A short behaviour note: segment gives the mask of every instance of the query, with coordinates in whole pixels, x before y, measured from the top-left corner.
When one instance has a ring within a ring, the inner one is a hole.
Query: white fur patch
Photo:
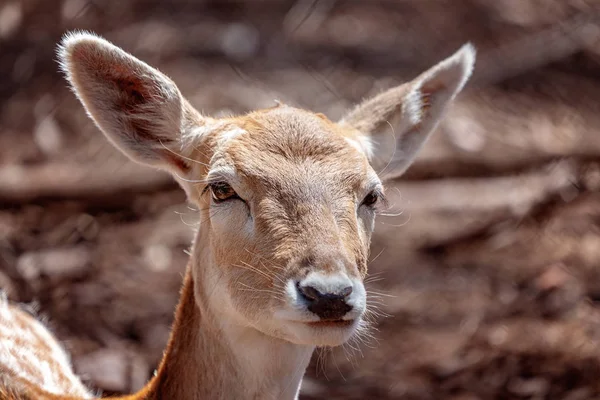
[[[366,293],[364,285],[360,279],[349,278],[347,274],[343,272],[339,272],[334,274],[324,274],[319,271],[311,271],[299,284],[303,286],[310,286],[322,293],[335,293],[347,287],[352,287],[352,291],[346,302],[354,308],[342,318],[349,320],[360,319],[366,308]],[[275,312],[275,317],[284,320],[309,322],[319,320],[319,317],[308,310],[306,302],[299,293],[296,284],[293,280],[288,280],[285,287],[286,307]]]
[[[409,123],[414,126],[422,122],[424,106],[422,88],[431,81],[438,81],[449,95],[445,101],[453,99],[462,89],[471,75],[474,67],[476,51],[473,45],[469,43],[463,46],[453,55],[435,66],[418,78],[404,98],[402,106],[403,116],[408,119]]]
[[[447,62],[450,64],[461,64],[461,73],[462,77],[456,89],[456,93],[462,90],[468,80],[472,74],[475,65],[476,53],[476,49],[471,43],[467,43],[461,47],[455,55],[450,58]]]
[[[347,142],[365,155],[369,159],[371,159],[373,152],[373,144],[371,140],[368,136],[364,135],[360,135],[356,138],[345,138]]]
[[[402,107],[403,114],[409,121],[413,125],[420,123],[423,117],[423,98],[422,87],[431,81],[438,81],[449,95],[447,101],[455,97],[462,89],[471,75],[475,64],[476,51],[473,45],[469,43],[464,45],[453,55],[438,64],[419,77],[406,95]]]
[[[221,140],[223,144],[243,134],[248,133],[245,130],[235,126],[233,126],[229,129],[221,133],[220,138],[220,142]]]
[[[404,99],[402,106],[402,114],[408,121],[409,126],[413,126],[419,124],[421,121],[423,113],[422,93],[420,89],[420,85],[416,85],[407,93]]]
[[[192,130],[188,136],[190,140],[194,141],[203,137],[217,130],[221,129],[225,126],[225,122],[219,121],[210,121],[201,126],[196,127]]]
[[[216,131],[221,131],[218,138],[218,144],[222,145],[235,138],[248,132],[229,122],[214,120],[211,121],[207,121],[204,125],[196,127],[182,137],[183,146],[185,147],[198,142],[208,135]]]

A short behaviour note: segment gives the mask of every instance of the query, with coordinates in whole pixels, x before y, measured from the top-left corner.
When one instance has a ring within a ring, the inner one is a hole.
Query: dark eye
[[[375,190],[370,192],[370,193],[366,195],[361,204],[367,206],[372,207],[379,201],[381,197],[381,193]]]
[[[209,186],[213,200],[218,203],[228,200],[235,199],[239,199],[239,197],[232,187],[228,183],[224,182],[218,182],[212,183]]]

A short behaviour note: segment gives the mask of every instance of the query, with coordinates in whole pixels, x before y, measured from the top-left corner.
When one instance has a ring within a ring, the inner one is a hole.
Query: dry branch
[[[561,22],[544,30],[533,33],[528,36],[500,46],[482,55],[478,61],[478,65],[471,84],[479,85],[484,84],[494,84],[515,76],[537,69],[551,63],[565,58],[577,52],[587,48],[590,44],[600,40],[600,18],[598,14],[580,14],[567,21]]]
[[[115,171],[108,171],[101,166],[93,165],[66,164],[58,162],[53,162],[37,166],[25,166],[7,165],[0,167],[0,201],[11,202],[25,202],[40,198],[84,198],[100,202],[104,198],[118,196],[127,192],[140,192],[157,190],[172,184],[172,179],[165,174],[148,168],[132,164]]]
[[[483,211],[506,210],[507,215],[522,215],[535,205],[546,200],[559,191],[570,188],[577,179],[577,169],[574,163],[565,161],[551,164],[542,169],[514,176],[487,178],[461,178],[414,182],[398,182],[393,190],[390,190],[388,196],[391,203],[409,212],[414,211],[452,211],[466,213],[477,211]]]
[[[568,194],[574,190],[573,184],[579,181],[579,167],[574,163],[566,161],[558,163],[552,163],[541,169],[535,169],[518,175],[488,178],[462,178],[421,181],[396,182],[388,188],[387,196],[391,207],[381,217],[375,234],[378,242],[396,246],[401,231],[403,245],[414,248],[439,245],[485,231],[504,222],[521,219],[535,207],[548,201],[558,194]]]

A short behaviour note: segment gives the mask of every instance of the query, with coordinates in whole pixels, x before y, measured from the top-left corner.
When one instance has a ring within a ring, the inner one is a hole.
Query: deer
[[[200,214],[166,351],[153,377],[139,393],[119,398],[127,400],[268,399],[298,399],[303,376],[316,347],[341,346],[366,327],[367,295],[364,284],[375,217],[385,202],[383,182],[401,175],[409,167],[471,75],[475,60],[475,48],[470,44],[408,82],[364,100],[335,122],[324,115],[278,102],[274,107],[249,112],[243,115],[214,118],[201,114],[185,99],[176,84],[163,73],[95,34],[77,31],[66,34],[58,48],[58,58],[68,83],[88,114],[108,140],[133,161],[170,172]],[[0,301],[0,395],[1,399],[37,400],[86,399],[95,397],[79,380],[58,340],[46,326],[13,304]]]

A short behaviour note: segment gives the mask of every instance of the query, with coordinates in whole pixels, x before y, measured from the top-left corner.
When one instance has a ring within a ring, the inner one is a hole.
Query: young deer
[[[142,391],[124,399],[297,399],[303,373],[316,346],[338,346],[361,329],[367,301],[363,281],[367,273],[367,257],[377,206],[383,199],[382,177],[396,177],[408,167],[437,124],[447,106],[464,85],[472,71],[476,51],[469,45],[407,84],[389,90],[361,104],[336,123],[322,115],[284,105],[235,117],[215,119],[201,115],[184,99],[176,85],[165,75],[97,36],[85,33],[67,34],[59,50],[60,63],[74,91],[93,120],[110,141],[133,160],[170,171],[184,189],[190,202],[199,207],[200,219],[169,343],[157,373]],[[3,399],[75,399],[92,397],[71,371],[65,353],[41,324],[11,306],[0,307],[0,394]]]

